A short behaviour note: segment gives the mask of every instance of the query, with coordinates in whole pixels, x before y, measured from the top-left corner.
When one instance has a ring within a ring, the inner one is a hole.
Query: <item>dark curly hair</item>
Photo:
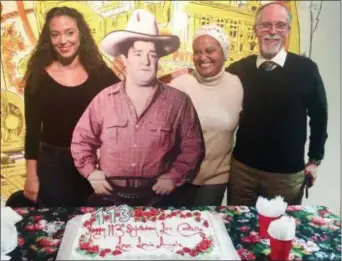
[[[45,68],[50,65],[53,61],[57,60],[57,55],[51,43],[49,25],[52,18],[59,16],[67,16],[75,20],[76,20],[77,26],[80,33],[80,46],[78,51],[80,60],[88,74],[94,73],[99,75],[106,64],[91,33],[90,29],[82,14],[75,9],[63,6],[64,7],[57,7],[50,9],[46,15],[45,23],[40,34],[38,42],[28,62],[26,71],[23,79],[33,92],[36,90],[40,76]]]

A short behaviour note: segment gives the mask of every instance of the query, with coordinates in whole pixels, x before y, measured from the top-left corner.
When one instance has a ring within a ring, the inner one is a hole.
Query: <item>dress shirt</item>
[[[265,62],[266,61],[271,61],[275,63],[279,66],[284,67],[285,61],[286,61],[287,53],[283,47],[275,56],[271,59],[270,60],[266,59],[259,54],[257,57],[256,63],[256,67],[259,68],[261,64]]]

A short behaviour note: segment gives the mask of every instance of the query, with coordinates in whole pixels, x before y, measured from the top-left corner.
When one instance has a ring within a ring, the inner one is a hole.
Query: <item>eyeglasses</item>
[[[273,28],[273,24],[269,22],[263,22],[265,23],[261,23],[257,25],[257,28],[261,31],[268,31],[272,29]],[[286,23],[280,22],[278,22],[275,24],[274,25],[277,31],[284,31],[288,28],[288,24]]]

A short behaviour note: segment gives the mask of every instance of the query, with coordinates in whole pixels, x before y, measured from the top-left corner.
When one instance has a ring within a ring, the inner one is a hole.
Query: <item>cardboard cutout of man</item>
[[[159,58],[172,53],[179,48],[180,42],[178,36],[160,36],[154,15],[144,10],[137,10],[132,13],[125,30],[111,32],[104,39],[101,45],[103,50],[113,57],[123,54],[123,59],[126,69],[126,78],[121,82],[105,89],[93,100],[79,121],[74,132],[71,148],[75,163],[80,173],[88,179],[95,191],[90,204],[99,205],[127,204],[132,205],[151,205],[170,193],[183,184],[196,173],[204,157],[205,151],[202,131],[198,117],[190,98],[185,93],[163,84],[157,78],[158,64]],[[95,153],[100,148],[100,157]]]

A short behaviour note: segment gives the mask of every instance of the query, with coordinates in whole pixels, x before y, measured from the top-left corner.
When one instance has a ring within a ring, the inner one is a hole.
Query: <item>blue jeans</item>
[[[41,207],[74,207],[85,206],[87,202],[87,199],[93,190],[89,182],[79,173],[74,164],[70,148],[66,147],[59,147],[42,143],[40,148],[37,166],[37,169],[40,185],[38,196],[38,205]]]

